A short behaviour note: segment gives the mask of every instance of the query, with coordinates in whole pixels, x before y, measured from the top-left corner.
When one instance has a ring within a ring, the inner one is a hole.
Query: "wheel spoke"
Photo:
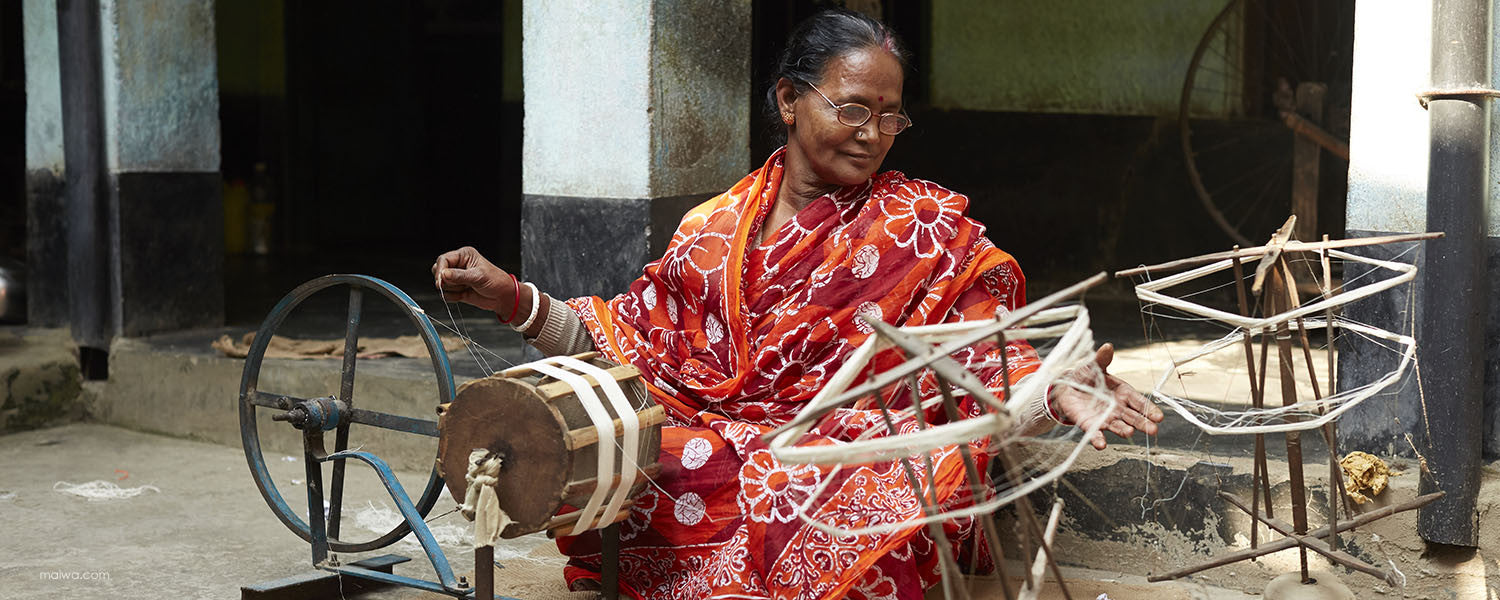
[[[256,391],[249,394],[247,399],[250,404],[256,406],[281,410],[285,410],[300,403],[305,401],[304,399],[287,395],[260,391]]]
[[[438,426],[437,422],[359,409],[352,409],[350,416],[351,422],[397,431],[433,437],[439,437]]]
[[[358,330],[362,314],[362,289],[356,286],[351,286],[349,296],[342,370],[341,377],[340,400],[353,407],[353,397],[355,371],[358,352]]]
[[[355,374],[358,351],[358,330],[362,315],[362,304],[363,290],[357,286],[351,286],[349,294],[345,341],[341,376],[340,399],[352,409],[353,403]],[[333,460],[329,503],[330,501],[328,531],[331,538],[338,539],[340,534],[342,496],[346,465],[343,459]],[[349,426],[347,421],[338,425],[335,437],[335,453],[344,451],[348,447]]]

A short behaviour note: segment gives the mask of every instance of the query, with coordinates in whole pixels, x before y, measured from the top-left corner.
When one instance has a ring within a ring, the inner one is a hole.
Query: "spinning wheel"
[[[437,380],[437,405],[451,401],[455,389],[450,364],[437,332],[420,307],[401,290],[381,280],[361,275],[330,275],[307,282],[288,293],[267,316],[254,339],[245,362],[239,397],[242,443],[256,486],[280,520],[303,540],[312,542],[311,528],[288,505],[268,471],[260,442],[256,413],[258,407],[282,412],[271,418],[301,429],[312,427],[336,432],[334,454],[347,450],[350,424],[361,424],[437,438],[437,422],[357,409],[354,396],[359,328],[366,291],[371,291],[398,305],[417,328],[428,351]],[[340,286],[349,287],[344,355],[339,389],[324,397],[312,400],[259,390],[260,371],[272,336],[296,307],[314,293]],[[329,550],[340,552],[365,552],[389,546],[411,531],[405,522],[373,540],[361,542],[339,540],[345,465],[344,458],[334,458],[328,517]],[[415,508],[424,517],[436,503],[443,489],[439,470],[435,466]],[[306,448],[314,459],[308,462],[308,486],[322,478],[316,463],[329,456],[320,448]]]
[[[650,399],[635,367],[612,364],[593,355],[551,357],[467,383],[457,394],[444,346],[426,313],[404,292],[381,280],[361,275],[329,275],[303,284],[286,295],[266,317],[246,356],[238,402],[244,451],[257,487],[280,521],[311,546],[314,567],[333,574],[319,578],[298,577],[242,589],[245,598],[318,596],[330,592],[301,589],[347,575],[366,582],[401,585],[462,598],[492,598],[494,586],[494,539],[475,539],[475,586],[456,576],[424,519],[447,487],[466,516],[481,526],[503,516],[509,525],[499,529],[478,527],[477,532],[508,538],[538,531],[570,535],[603,528],[605,598],[614,598],[619,530],[612,526],[630,514],[629,500],[659,471],[660,427],[666,413]],[[435,421],[357,408],[355,378],[365,296],[384,296],[416,327],[427,350],[436,380]],[[342,368],[335,387],[319,397],[304,398],[260,389],[262,367],[273,335],[301,303],[318,292],[335,288],[348,288]],[[372,540],[354,541],[339,537],[345,500],[345,461],[355,459],[372,467],[402,516],[402,522]],[[414,502],[385,461],[370,452],[349,449],[350,427],[356,424],[433,438],[433,468],[419,497]],[[301,436],[306,470],[307,520],[291,508],[269,472],[261,439],[259,409],[272,409],[271,421],[289,424]],[[418,539],[438,578],[435,582],[392,574],[391,566],[407,559],[391,555],[341,565],[332,552],[365,552],[387,547],[411,533]],[[323,463],[332,463],[331,482],[324,504]],[[325,448],[324,433],[336,432],[333,452]],[[564,502],[584,509],[557,515]]]
[[[291,291],[271,311],[257,333],[246,357],[238,400],[243,448],[256,486],[274,513],[292,532],[311,544],[314,565],[326,570],[463,597],[469,587],[457,581],[429,529],[421,522],[443,493],[443,481],[435,465],[420,496],[414,503],[384,460],[368,452],[347,450],[351,425],[357,424],[437,438],[437,422],[357,408],[354,394],[360,325],[367,293],[392,301],[415,325],[427,349],[436,378],[436,406],[451,401],[454,393],[452,370],[439,336],[423,310],[407,294],[380,279],[358,275],[330,275],[307,282]],[[348,304],[343,357],[338,389],[316,398],[301,398],[260,389],[261,370],[272,337],[298,305],[317,292],[336,287],[348,287]],[[349,541],[340,538],[344,504],[345,462],[348,458],[362,461],[374,468],[405,520],[382,535],[368,541]],[[309,517],[305,522],[289,505],[270,474],[261,444],[257,409],[274,410],[273,421],[286,423],[302,433]],[[440,578],[437,583],[402,577],[353,564],[341,566],[329,557],[329,552],[365,552],[387,547],[414,531]],[[325,518],[322,462],[333,463]],[[335,431],[334,452],[327,451],[322,435]]]

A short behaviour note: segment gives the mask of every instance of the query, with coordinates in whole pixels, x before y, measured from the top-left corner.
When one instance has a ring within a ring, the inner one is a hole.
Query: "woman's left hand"
[[[1112,344],[1106,343],[1099,348],[1093,361],[1066,374],[1063,378],[1078,382],[1085,386],[1093,386],[1102,380],[1103,386],[1114,398],[1114,407],[1111,409],[1092,394],[1067,385],[1054,385],[1050,392],[1050,406],[1062,416],[1064,421],[1079,424],[1088,424],[1100,419],[1105,419],[1089,442],[1097,449],[1103,450],[1107,445],[1103,432],[1107,430],[1127,440],[1137,430],[1153,436],[1159,431],[1156,424],[1165,419],[1162,411],[1126,382],[1108,373],[1106,369],[1112,363],[1114,350]]]

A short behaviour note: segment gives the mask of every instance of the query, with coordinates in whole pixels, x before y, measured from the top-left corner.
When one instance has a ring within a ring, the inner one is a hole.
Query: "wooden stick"
[[[1306,494],[1300,436],[1299,431],[1289,431],[1284,434],[1287,451],[1287,463],[1290,483],[1293,519],[1296,533],[1304,535],[1307,531]],[[1291,333],[1285,321],[1276,326],[1275,333],[1278,349],[1283,405],[1290,406],[1298,403],[1291,347]],[[1286,276],[1287,270],[1283,261],[1278,261],[1280,267],[1271,273],[1270,282],[1269,304],[1274,312],[1282,312],[1294,308],[1297,303],[1293,284]],[[1308,570],[1305,546],[1299,551],[1301,582],[1308,582]]]
[[[973,503],[978,505],[986,490],[968,444],[961,442],[958,446],[965,467],[966,475],[970,482],[970,491]],[[997,566],[1003,558],[1003,548],[1000,543],[997,528],[994,522],[992,513],[985,513],[978,516],[984,537],[994,561]],[[942,396],[945,412],[950,422],[961,419],[955,400],[947,386],[940,382],[939,387]],[[971,574],[977,572],[978,556],[977,538],[971,555],[970,570]],[[992,443],[999,442],[992,438]],[[1001,352],[1005,350],[1002,345]]]
[[[1101,283],[1107,279],[1107,274],[1102,272],[1094,276],[1030,303],[998,319],[993,323],[982,328],[951,339],[936,348],[935,354],[951,354],[988,338],[1016,324],[1020,323]],[[908,361],[869,378],[860,385],[842,392],[839,397],[857,398],[885,388],[928,365]],[[843,402],[833,402],[814,410],[805,410],[775,430],[773,434],[806,425],[843,406]]]
[[[1025,528],[1028,538],[1044,542],[1044,537],[1040,525],[1037,521],[1035,512],[1028,496],[1020,496],[1016,501],[1019,520]],[[1041,554],[1045,554],[1048,565],[1058,583],[1065,600],[1073,600],[1065,583],[1063,575],[1052,553],[1051,545],[1042,542],[1039,546]],[[1008,449],[1001,447],[997,456],[1001,461],[1008,478],[1014,462],[1011,458]],[[1029,577],[1029,570],[1025,573]]]
[[[1305,252],[1354,247],[1436,239],[1444,236],[1444,232],[1429,232],[1375,237],[1334,240],[1323,242],[1303,242],[1295,240],[1288,241],[1282,248],[1281,252]],[[1138,267],[1115,272],[1115,278],[1124,278],[1161,271],[1174,271],[1184,268],[1236,257],[1246,258],[1260,256],[1267,250],[1267,245],[1233,251],[1213,253],[1147,266]]]
[[[1021,600],[1035,600],[1038,596],[1043,585],[1044,575],[1047,565],[1044,556],[1039,554],[1033,562],[1030,568],[1030,574],[1037,584],[1033,587],[1025,588],[1020,593]],[[1042,544],[1048,547],[1052,545],[1060,518],[1063,506],[1063,500],[1059,496],[1054,502],[1043,537]]]
[[[1263,521],[1270,527],[1282,534],[1296,540],[1298,544],[1321,554],[1330,560],[1343,566],[1375,576],[1392,585],[1397,583],[1393,572],[1375,567],[1345,552],[1332,548],[1324,541],[1314,537],[1296,534],[1293,527],[1280,520],[1250,512],[1249,508],[1244,505],[1243,501],[1230,492],[1220,490],[1219,495],[1227,501],[1249,514],[1253,520]],[[1332,527],[1329,531],[1334,531],[1338,527]],[[1336,538],[1337,533],[1330,533]]]
[[[1255,457],[1253,461],[1252,500],[1258,512],[1261,495],[1257,489],[1266,474],[1261,470],[1264,464],[1264,434],[1255,434]],[[1258,408],[1262,405],[1260,388],[1257,384],[1256,369],[1251,332],[1247,331],[1243,337],[1247,368],[1253,405]],[[1234,256],[1232,260],[1239,311],[1243,316],[1250,317],[1243,271],[1239,256]],[[1250,548],[1258,547],[1258,524],[1252,522],[1250,541]],[[1237,251],[1239,247],[1237,245],[1233,248]]]
[[[1286,244],[1291,238],[1297,219],[1296,215],[1291,215],[1283,225],[1273,235],[1256,269],[1256,275],[1251,288],[1254,294],[1259,295],[1267,274],[1273,267],[1281,264],[1281,255]]]
[[[508,378],[521,377],[536,373],[538,372],[528,363],[503,370],[496,374],[501,377]],[[588,362],[595,358],[597,358],[602,355],[596,351],[582,353],[573,355],[572,358],[585,362]]]
[[[1264,434],[1257,434],[1257,439],[1255,460],[1258,464],[1261,477],[1260,483],[1265,501],[1265,508],[1268,515],[1273,514],[1273,499],[1271,487],[1269,482],[1268,463]],[[1269,370],[1268,355],[1270,336],[1262,333],[1261,341],[1260,365],[1261,365],[1259,389],[1261,393],[1253,398],[1254,408],[1259,409],[1264,408],[1264,394],[1266,386],[1266,376]]]
[[[940,522],[935,521],[927,524],[928,530],[938,550],[942,584],[945,598],[952,599],[956,581],[960,579],[955,558],[952,555],[951,545]],[[921,491],[921,483],[909,458],[903,456],[900,461],[910,486],[924,515],[931,516],[937,512],[936,505],[929,505]],[[877,403],[884,423],[890,435],[897,435],[898,431],[891,416],[889,407],[877,390],[873,395]],[[921,410],[918,405],[917,412]]]
[[[1299,545],[1298,538],[1287,537],[1268,543],[1256,549],[1247,549],[1219,556],[1198,565],[1179,569],[1165,574],[1148,576],[1148,581],[1157,582],[1180,578],[1205,570],[1269,554]],[[1418,497],[1406,502],[1388,506],[1358,515],[1351,520],[1339,523],[1339,531],[1354,528],[1397,513],[1420,508],[1443,496],[1445,492],[1438,491]],[[1325,526],[1306,533],[1305,538],[1316,538],[1324,536],[1333,528]]]

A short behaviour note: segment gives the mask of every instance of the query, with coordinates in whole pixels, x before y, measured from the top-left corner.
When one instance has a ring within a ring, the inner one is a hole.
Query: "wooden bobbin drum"
[[[474,449],[488,449],[503,458],[496,489],[500,507],[513,522],[500,533],[505,539],[545,530],[553,536],[572,532],[581,511],[557,514],[564,505],[582,509],[602,480],[610,497],[620,485],[622,469],[637,470],[629,494],[633,499],[659,472],[660,428],[665,418],[664,409],[653,402],[635,366],[615,364],[592,352],[572,357],[602,369],[617,382],[640,422],[635,464],[623,457],[622,421],[593,376],[584,375],[613,421],[615,439],[601,441],[599,431],[570,383],[539,373],[533,362],[463,384],[451,404],[439,406],[440,439],[438,465],[451,495],[461,504],[465,498],[469,456]],[[596,529],[624,520],[631,513],[629,500],[616,514],[600,514],[584,529]],[[614,453],[614,472],[598,474],[600,449]]]

